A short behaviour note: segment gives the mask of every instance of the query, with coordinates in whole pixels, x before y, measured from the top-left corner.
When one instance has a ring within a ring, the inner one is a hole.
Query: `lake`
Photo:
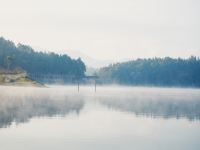
[[[142,87],[106,86],[97,87],[97,93],[94,92],[94,87],[90,86],[81,86],[79,93],[76,86],[51,86],[47,88],[15,87],[0,86],[0,150],[83,150],[176,150],[200,150],[200,89],[180,88],[164,88]]]

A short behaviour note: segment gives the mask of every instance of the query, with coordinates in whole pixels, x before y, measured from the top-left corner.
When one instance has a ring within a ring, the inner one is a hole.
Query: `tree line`
[[[106,67],[101,68],[98,74],[100,78],[99,82],[102,83],[115,83],[129,85],[145,85],[168,86],[191,86],[200,87],[200,59],[196,57],[192,56],[190,58],[186,59],[177,58],[177,59],[172,58],[168,57],[162,58],[142,59],[138,59],[126,62],[113,64]]]
[[[99,77],[98,82],[104,84],[104,83],[109,84],[114,83],[128,85],[144,85],[167,86],[191,86],[200,87],[200,59],[196,57],[192,56],[188,59],[176,58],[178,59],[168,57],[162,58],[140,59],[119,63],[109,65],[100,69],[97,74]],[[7,70],[11,70],[19,68],[25,71],[30,74],[34,74],[36,73],[42,75],[67,75],[76,77],[81,78],[85,76],[86,67],[84,63],[80,58],[76,59],[72,59],[67,55],[61,55],[54,53],[41,52],[37,52],[29,46],[21,44],[15,45],[12,41],[6,40],[2,37],[0,39],[0,70],[6,69]]]
[[[16,68],[20,68],[24,70],[28,73],[49,74],[60,74],[74,76],[83,77],[86,70],[85,64],[84,63],[80,58],[76,59],[72,59],[67,55],[61,55],[51,52],[53,53],[41,52],[37,52],[32,48],[29,46],[21,44],[15,45],[12,41],[6,40],[2,37],[0,39],[0,69],[4,69],[11,70]]]

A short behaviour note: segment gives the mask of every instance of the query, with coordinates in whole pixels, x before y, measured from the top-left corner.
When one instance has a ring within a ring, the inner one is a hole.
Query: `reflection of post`
[[[96,78],[95,80],[95,93],[96,91]]]

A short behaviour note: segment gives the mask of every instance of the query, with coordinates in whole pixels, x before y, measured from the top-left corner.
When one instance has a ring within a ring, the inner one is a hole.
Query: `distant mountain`
[[[67,51],[68,55],[73,58],[76,59],[80,57],[81,57],[81,58],[86,65],[87,67],[92,68],[100,68],[108,65],[114,62],[111,60],[99,60],[86,55],[86,54],[83,53],[79,51],[75,51],[75,50],[73,51]]]

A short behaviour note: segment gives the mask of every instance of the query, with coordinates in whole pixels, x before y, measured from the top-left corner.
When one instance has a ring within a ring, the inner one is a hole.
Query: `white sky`
[[[129,58],[162,56],[181,57],[187,57],[191,55],[195,55],[200,56],[200,0],[97,0],[13,0],[0,0],[0,35],[17,43],[20,42],[27,44],[37,49],[64,53],[75,50],[97,59],[104,60],[117,60]]]

